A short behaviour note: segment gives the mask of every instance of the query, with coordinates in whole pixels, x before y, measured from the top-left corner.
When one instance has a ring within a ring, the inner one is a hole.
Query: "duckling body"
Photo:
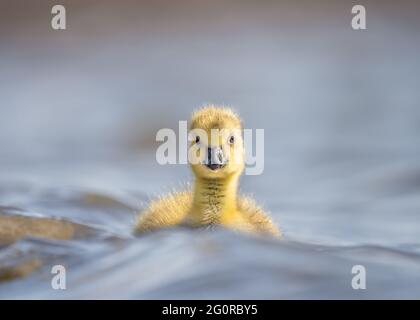
[[[153,201],[149,205],[138,217],[136,223],[136,233],[148,232],[164,228],[179,226],[193,227],[193,228],[221,226],[234,230],[257,234],[262,234],[280,237],[281,233],[268,216],[251,198],[238,196],[237,192],[240,176],[244,167],[244,160],[243,143],[241,137],[237,135],[233,137],[229,130],[241,129],[240,118],[229,109],[210,106],[193,113],[191,129],[201,129],[207,131],[216,128],[228,129],[228,144],[224,143],[226,137],[221,137],[216,144],[205,143],[204,149],[208,149],[208,153],[219,154],[219,164],[199,162],[191,165],[195,178],[194,187],[190,190],[174,192]],[[239,152],[233,152],[234,147],[236,147]],[[197,140],[191,144],[198,144]],[[210,155],[204,158],[210,159]]]
[[[144,233],[166,228],[178,226],[183,226],[195,228],[210,228],[219,225],[234,230],[257,234],[265,234],[280,237],[281,234],[268,215],[257,205],[252,198],[240,196],[237,200],[237,208],[227,216],[219,216],[219,213],[215,210],[210,209],[203,211],[201,215],[192,211],[194,195],[192,191],[185,190],[168,194],[161,198],[151,202],[148,207],[138,216],[136,224],[136,233]]]

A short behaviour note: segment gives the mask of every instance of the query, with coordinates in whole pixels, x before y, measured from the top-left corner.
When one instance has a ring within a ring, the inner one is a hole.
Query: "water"
[[[45,225],[47,218],[59,218],[73,236],[60,240],[29,236],[0,246],[0,298],[269,298],[420,298],[420,150],[419,146],[420,128],[418,40],[419,31],[418,4],[407,1],[397,6],[370,1],[368,31],[360,33],[348,29],[348,5],[342,4],[327,8],[325,2],[297,4],[238,2],[225,3],[214,1],[199,5],[187,2],[174,6],[152,6],[128,1],[117,7],[104,1],[88,7],[77,2],[68,18],[69,28],[64,34],[52,32],[43,19],[49,2],[20,14],[19,1],[1,1],[3,16],[0,34],[0,217],[23,217]],[[242,177],[241,191],[254,196],[268,211],[286,235],[283,241],[236,234],[223,230],[207,233],[174,229],[136,238],[132,234],[133,218],[154,196],[182,186],[192,178],[186,165],[160,166],[155,161],[155,131],[163,127],[177,128],[177,120],[186,120],[193,108],[204,102],[235,104],[248,128],[265,128],[265,166],[263,175]],[[51,267],[57,263],[67,266],[67,290],[59,291],[51,289]],[[367,271],[367,290],[352,290],[352,266],[363,265]]]

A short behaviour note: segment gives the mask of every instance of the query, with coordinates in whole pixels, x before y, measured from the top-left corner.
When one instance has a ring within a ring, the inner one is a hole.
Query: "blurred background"
[[[420,97],[419,84],[420,4],[416,1],[255,1],[251,0],[149,1],[44,1],[0,0],[0,214],[63,218],[98,232],[92,239],[53,240],[24,238],[0,249],[0,264],[12,269],[30,258],[43,263],[28,277],[0,283],[0,298],[67,298],[323,298],[420,297],[420,244]],[[192,178],[186,165],[160,166],[155,160],[155,134],[161,128],[177,128],[179,120],[187,120],[192,110],[205,103],[232,105],[241,115],[247,128],[265,129],[265,169],[263,175],[243,177],[241,191],[252,194],[267,209],[286,234],[282,244],[230,234],[200,235],[174,231],[134,240],[130,234],[134,215],[155,195],[183,185]],[[54,260],[73,267],[72,289],[60,294],[49,287],[49,267]],[[353,264],[365,264],[370,278],[368,291],[353,291],[350,285]],[[351,28],[351,7],[357,3],[367,7],[367,30],[356,31]],[[51,29],[51,7],[56,4],[65,5],[67,30]]]

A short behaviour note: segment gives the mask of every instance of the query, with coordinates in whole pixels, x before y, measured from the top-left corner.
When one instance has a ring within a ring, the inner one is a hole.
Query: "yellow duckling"
[[[242,127],[240,118],[231,109],[213,106],[207,106],[193,113],[190,125],[190,150],[195,150],[195,155],[199,161],[190,161],[191,167],[195,177],[195,181],[193,190],[172,193],[151,202],[149,206],[137,217],[136,226],[136,233],[142,233],[164,228],[177,226],[200,227],[210,227],[219,225],[230,229],[257,234],[264,234],[280,237],[281,233],[268,216],[252,199],[237,195],[239,178],[244,168],[244,147],[241,133]]]

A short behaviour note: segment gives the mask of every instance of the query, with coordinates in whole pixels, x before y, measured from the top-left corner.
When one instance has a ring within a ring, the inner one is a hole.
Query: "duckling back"
[[[193,195],[191,191],[186,190],[186,191],[173,192],[169,194],[152,201],[144,211],[138,215],[136,222],[136,233],[142,233],[164,228],[172,227],[180,224],[189,212],[191,207]]]

